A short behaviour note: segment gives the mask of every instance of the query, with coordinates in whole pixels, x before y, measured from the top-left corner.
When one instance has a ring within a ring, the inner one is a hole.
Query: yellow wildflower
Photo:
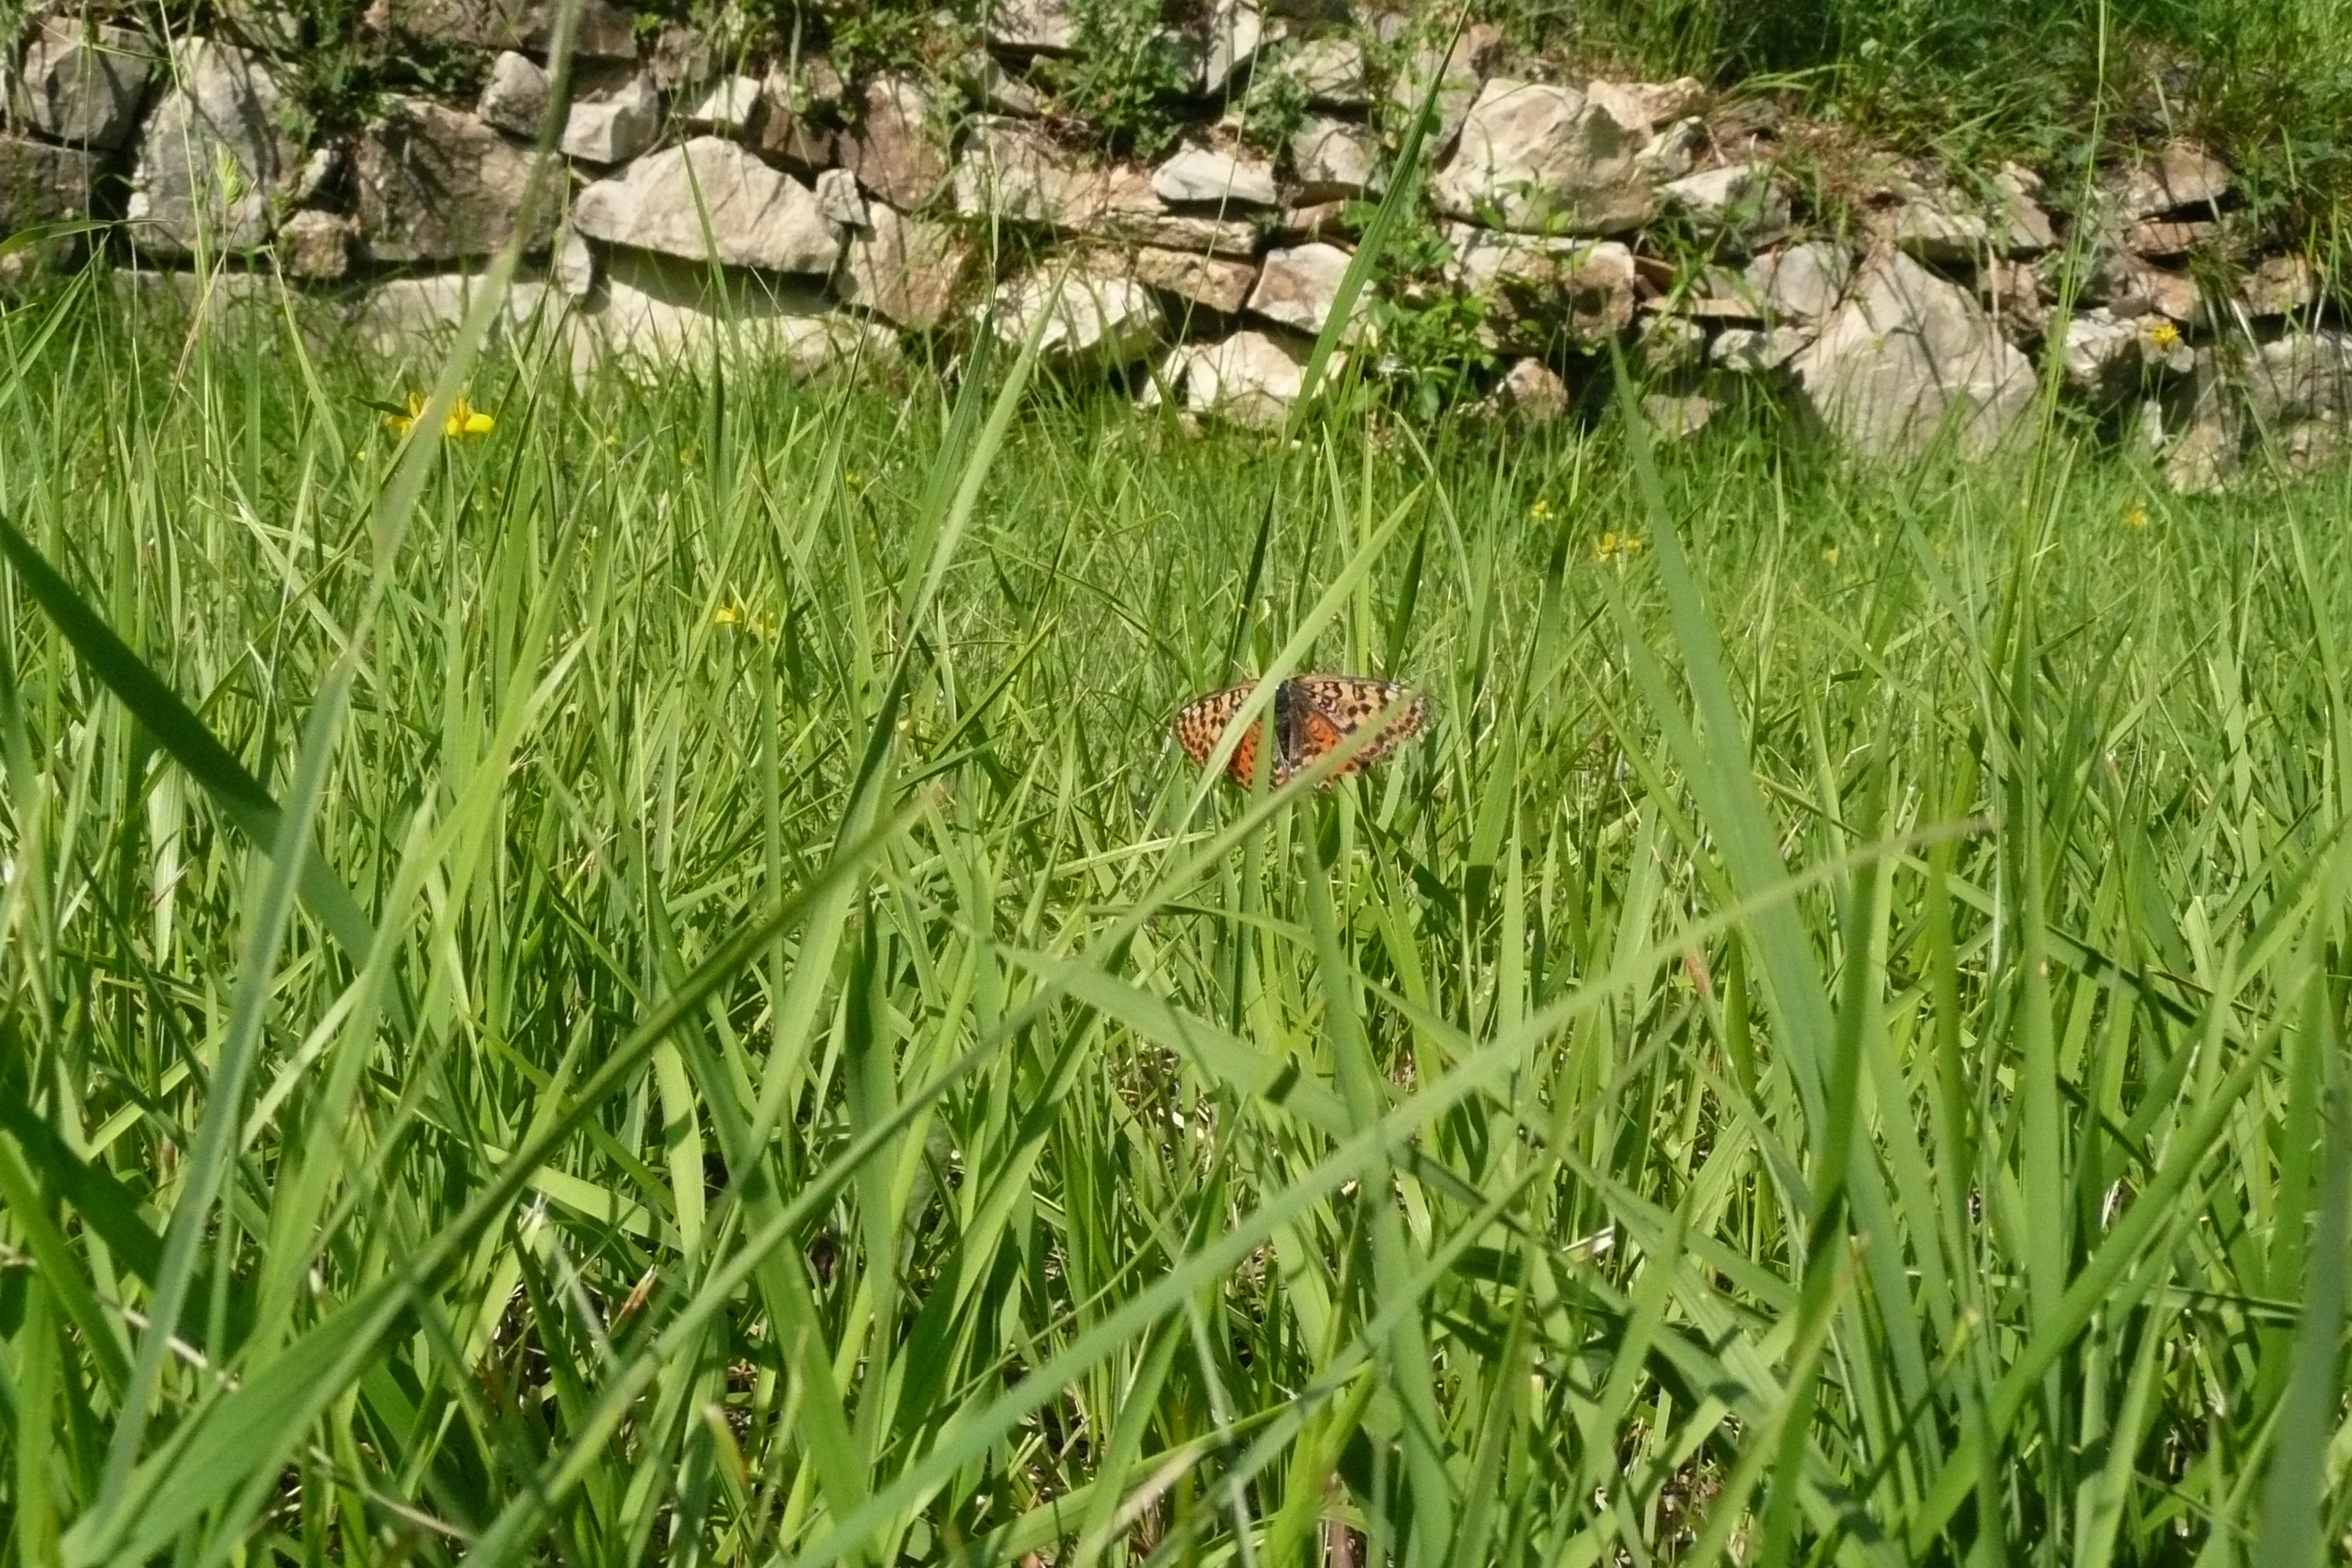
[[[1535,521],[1541,521],[1549,520],[1552,514],[1548,500],[1539,497],[1530,506],[1528,515]]]
[[[742,618],[740,607],[733,605],[722,605],[714,612],[712,618],[715,625],[730,626],[739,624]]]
[[[2149,522],[2149,515],[2144,505],[2134,504],[2126,512],[2124,520],[2126,526],[2135,530],[2146,528]]]
[[[474,409],[468,400],[460,395],[444,418],[445,436],[453,438],[467,436],[486,436],[495,429],[495,417],[489,412]],[[387,424],[396,435],[406,436],[425,412],[425,399],[412,392],[407,400],[407,413],[387,415]]]
[[[1840,552],[1837,546],[1829,546],[1822,551],[1822,557],[1824,563],[1833,565],[1838,562]]]
[[[738,605],[726,605],[715,610],[712,616],[713,625],[736,626],[761,642],[773,642],[778,633],[773,622]]]
[[[1630,559],[1643,548],[1643,542],[1637,535],[1630,533],[1621,535],[1612,531],[1604,532],[1596,546],[1596,559],[1604,563],[1616,562],[1621,563]]]
[[[2168,350],[2180,342],[2180,331],[2171,321],[2158,317],[2147,328],[2146,336],[2149,344],[2160,352]]]

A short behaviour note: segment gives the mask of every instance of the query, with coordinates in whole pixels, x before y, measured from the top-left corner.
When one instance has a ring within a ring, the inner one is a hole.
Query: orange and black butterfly
[[[1430,714],[1426,698],[1400,684],[1360,677],[1325,674],[1296,676],[1278,684],[1274,698],[1271,784],[1281,785],[1368,727],[1378,731],[1329,776],[1336,778],[1361,772],[1422,731]],[[1247,682],[1196,699],[1179,711],[1172,725],[1177,741],[1195,763],[1205,763],[1256,683]],[[1264,726],[1261,719],[1243,732],[1226,767],[1228,776],[1246,789],[1256,777],[1257,750]]]

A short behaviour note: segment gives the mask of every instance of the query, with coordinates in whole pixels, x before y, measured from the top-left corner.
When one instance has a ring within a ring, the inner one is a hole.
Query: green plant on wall
[[[1175,26],[1160,0],[1079,0],[1074,7],[1078,24],[1077,44],[1068,57],[1050,62],[1047,69],[1064,108],[1088,126],[1115,150],[1147,158],[1164,153],[1175,142],[1180,129],[1181,100],[1195,85],[1195,64],[1186,31]]]

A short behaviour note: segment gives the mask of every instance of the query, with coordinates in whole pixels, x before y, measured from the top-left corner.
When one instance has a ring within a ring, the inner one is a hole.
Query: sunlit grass
[[[2343,479],[2188,505],[2122,460],[2060,446],[1993,467],[1878,476],[1734,428],[1647,460],[1619,426],[1523,438],[1342,415],[1288,440],[1202,439],[1048,383],[798,389],[751,372],[584,388],[511,357],[478,367],[408,515],[382,503],[403,443],[438,434],[412,382],[265,335],[183,335],[71,302],[0,316],[0,515],[25,537],[6,579],[0,1055],[0,1504],[12,1563],[184,1562],[2321,1563],[2348,1523],[2340,1335],[2352,1143],[2344,1127],[2349,542]],[[1177,703],[1232,679],[1305,667],[1408,679],[1435,702],[1433,733],[1363,780],[1261,800],[1197,777],[1165,739]]]

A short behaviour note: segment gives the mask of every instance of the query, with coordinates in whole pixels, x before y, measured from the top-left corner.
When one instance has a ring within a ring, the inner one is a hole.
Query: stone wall
[[[463,103],[387,91],[347,131],[299,136],[286,58],[230,24],[168,40],[64,11],[37,16],[10,41],[0,143],[0,233],[92,214],[128,220],[96,248],[140,291],[185,296],[199,260],[221,264],[209,297],[237,298],[290,280],[383,349],[425,348],[461,314],[475,274],[521,226],[530,268],[513,313],[583,371],[610,357],[652,363],[726,344],[808,371],[871,364],[986,330],[1016,342],[1039,328],[1046,358],[1072,374],[1120,372],[1142,401],[1249,426],[1280,421],[1414,113],[1432,106],[1423,176],[1397,245],[1344,335],[1348,353],[1376,379],[1467,364],[1479,408],[1532,421],[1585,404],[1612,341],[1630,353],[1666,433],[1691,432],[1743,384],[1770,384],[1788,405],[1868,453],[1911,454],[1938,437],[1980,452],[2019,426],[2045,368],[2076,405],[2159,451],[2179,487],[2219,484],[2260,449],[2307,464],[2336,449],[2352,403],[2352,345],[2322,269],[2253,227],[2220,159],[2187,142],[2131,151],[2079,191],[2025,169],[1938,171],[1842,146],[1828,181],[1822,136],[1759,98],[1677,82],[1596,79],[1562,61],[1513,55],[1491,27],[1333,0],[1214,0],[1154,41],[1181,63],[1181,132],[1147,159],[1112,155],[1055,95],[1084,38],[1074,0],[995,0],[950,61],[844,74],[823,56],[645,33],[608,0],[584,5],[561,127],[557,199],[526,209],[536,138],[551,112],[549,0],[374,0],[367,26],[471,61],[480,91]],[[69,264],[90,242],[65,236],[0,264]]]

